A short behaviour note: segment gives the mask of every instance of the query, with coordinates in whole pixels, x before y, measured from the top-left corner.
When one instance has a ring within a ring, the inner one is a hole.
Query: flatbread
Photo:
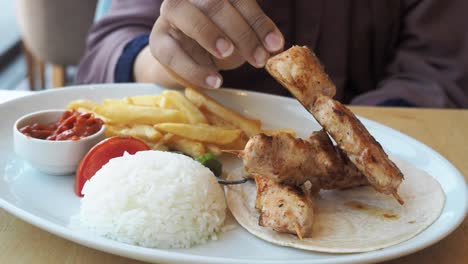
[[[321,191],[318,196],[314,197],[315,209],[315,217],[312,237],[300,240],[294,235],[279,233],[267,227],[258,226],[259,212],[254,208],[256,193],[255,182],[250,182],[239,185],[225,186],[228,206],[238,223],[255,236],[277,245],[313,251],[333,253],[350,253],[365,252],[385,248],[405,241],[417,235],[431,225],[441,214],[445,201],[445,195],[439,183],[432,176],[402,160],[392,159],[405,175],[405,179],[399,188],[399,192],[406,204],[400,205],[390,196],[379,193],[370,187],[362,187],[346,190]],[[238,169],[231,172],[228,176],[230,180],[242,177],[243,169]]]

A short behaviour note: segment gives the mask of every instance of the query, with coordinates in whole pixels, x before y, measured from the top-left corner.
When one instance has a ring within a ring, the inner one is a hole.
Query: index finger
[[[284,45],[284,38],[282,34],[273,21],[266,15],[258,4],[256,0],[229,0],[231,3],[239,12],[251,27],[256,33],[258,37],[262,42],[264,46],[269,52],[274,53],[279,51],[283,49]]]
[[[234,46],[228,37],[203,13],[189,1],[165,0],[161,7],[161,15],[172,25],[197,42],[212,55],[220,59],[228,57],[234,52]]]

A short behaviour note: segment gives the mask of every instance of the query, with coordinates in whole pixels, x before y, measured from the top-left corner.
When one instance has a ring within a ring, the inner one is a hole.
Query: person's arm
[[[181,85],[208,88],[219,88],[223,82],[219,71],[237,68],[246,61],[256,67],[263,67],[270,54],[282,50],[284,43],[283,36],[271,19],[263,12],[255,0],[235,1],[185,1],[171,0],[161,1],[141,0],[136,2],[124,1],[115,1],[109,14],[92,29],[89,39],[87,52],[78,70],[77,83],[108,82],[151,82],[171,87]]]
[[[124,49],[136,39],[145,35],[149,35],[156,19],[159,15],[159,12],[162,0],[142,0],[136,1],[118,0],[114,0],[108,13],[91,28],[88,38],[86,52],[79,65],[75,82],[78,84],[95,83],[105,83],[116,82],[116,77],[124,79],[126,76],[116,76],[116,71],[119,66],[123,68],[127,67],[126,62],[133,65],[133,61],[139,53],[139,51],[131,50],[136,53],[133,59],[131,58],[132,54],[123,54]],[[132,79],[133,67],[130,67],[128,74]],[[143,50],[145,46],[139,48]],[[127,55],[127,61],[124,60]]]
[[[219,88],[223,81],[220,71],[225,70],[231,70],[239,67],[245,62],[257,68],[262,68],[271,55],[280,51],[284,45],[284,39],[280,31],[275,24],[262,9],[256,0],[231,1],[227,0],[205,1],[191,1],[165,0],[161,6],[160,15],[153,27],[149,40],[151,53],[164,69],[181,85],[202,88]]]
[[[403,19],[400,37],[398,45],[395,49],[394,59],[387,67],[387,76],[379,82],[378,89],[356,97],[352,102],[353,104],[374,105],[390,105],[430,107],[468,107],[468,32],[466,28],[466,10],[468,10],[468,1],[462,0],[443,1],[427,0],[412,0],[410,1],[403,1],[405,12]]]
[[[135,82],[144,83],[157,83],[165,87],[174,88],[182,88],[181,84],[174,80],[171,76],[161,64],[155,59],[151,53],[149,46],[145,46],[137,56],[135,60],[133,70],[133,74]]]

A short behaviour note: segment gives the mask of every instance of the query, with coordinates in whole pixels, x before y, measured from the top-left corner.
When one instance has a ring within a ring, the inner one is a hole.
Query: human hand
[[[172,76],[176,81],[185,86],[193,86],[207,88],[219,88],[223,82],[218,70],[227,70],[236,68],[246,62],[257,68],[263,67],[271,54],[282,50],[284,45],[283,36],[271,19],[266,16],[255,0],[165,0],[161,7],[160,17],[156,21],[150,36],[150,49],[153,56]]]

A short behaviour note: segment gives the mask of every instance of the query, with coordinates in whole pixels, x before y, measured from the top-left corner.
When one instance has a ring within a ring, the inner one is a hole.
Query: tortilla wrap
[[[403,161],[392,159],[405,175],[405,179],[399,187],[399,192],[406,204],[400,205],[390,196],[379,193],[369,186],[343,190],[322,191],[313,198],[315,216],[312,237],[300,240],[294,235],[277,232],[268,227],[263,227],[258,225],[259,212],[254,208],[256,193],[255,183],[251,181],[240,185],[233,185],[225,187],[228,206],[238,223],[255,236],[277,245],[307,250],[334,253],[352,253],[376,250],[391,246],[407,240],[417,235],[431,225],[441,214],[445,201],[445,195],[439,183],[430,175]],[[238,168],[228,175],[229,180],[241,178],[244,174],[243,169]]]

